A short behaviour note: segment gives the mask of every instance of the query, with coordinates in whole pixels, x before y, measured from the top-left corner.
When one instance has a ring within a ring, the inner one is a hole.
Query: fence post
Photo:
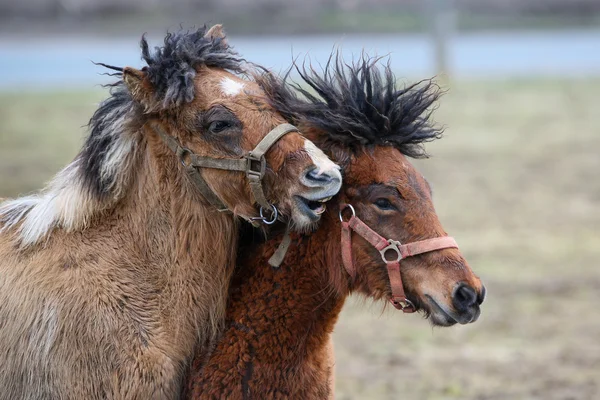
[[[450,78],[451,70],[450,64],[449,45],[456,30],[457,16],[455,4],[455,0],[427,0],[428,6],[426,8],[431,20],[431,31],[433,44],[435,68],[435,73],[440,74],[440,78],[447,80]]]

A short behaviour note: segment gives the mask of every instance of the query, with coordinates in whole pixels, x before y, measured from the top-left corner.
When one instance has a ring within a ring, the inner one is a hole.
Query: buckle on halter
[[[256,157],[251,153],[246,156],[247,161],[246,172],[247,178],[250,180],[261,180],[264,176],[266,169],[266,160],[264,156]]]
[[[194,153],[189,149],[185,147],[178,146],[176,151],[176,155],[179,160],[184,167],[188,167],[192,164],[187,159]]]
[[[399,262],[403,258],[399,248],[399,242],[389,239],[388,240],[389,245],[384,248],[380,250],[381,257],[385,263]],[[387,257],[386,254],[387,254],[393,257],[393,252],[397,253],[396,254],[395,259]]]

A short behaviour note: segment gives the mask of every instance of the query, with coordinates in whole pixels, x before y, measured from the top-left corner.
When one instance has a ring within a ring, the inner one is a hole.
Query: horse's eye
[[[382,210],[391,210],[395,209],[395,208],[389,200],[385,198],[378,198],[374,203],[376,206]]]
[[[220,120],[222,121],[213,121],[209,126],[209,132],[217,134],[222,132],[227,129],[231,127],[233,125],[228,121],[224,121]]]

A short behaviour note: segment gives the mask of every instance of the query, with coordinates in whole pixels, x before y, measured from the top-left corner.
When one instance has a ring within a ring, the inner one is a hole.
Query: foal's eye
[[[374,203],[376,206],[382,210],[391,210],[395,209],[395,208],[389,200],[385,198],[378,198]]]
[[[213,121],[209,126],[208,131],[209,129],[209,132],[217,134],[231,127],[233,125],[228,121]]]

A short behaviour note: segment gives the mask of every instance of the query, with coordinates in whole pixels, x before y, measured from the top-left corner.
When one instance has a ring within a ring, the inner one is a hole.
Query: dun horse
[[[394,306],[407,312],[422,311],[436,326],[471,323],[478,318],[485,291],[478,277],[474,275],[452,238],[447,237],[434,211],[429,185],[406,158],[425,156],[422,143],[438,138],[442,133],[430,123],[431,107],[440,94],[435,85],[427,82],[398,90],[390,69],[380,70],[376,62],[365,59],[349,67],[343,67],[341,61],[327,68],[323,76],[304,70],[302,79],[321,96],[315,97],[301,88],[295,87],[306,99],[302,99],[273,79],[269,92],[279,112],[300,123],[312,140],[343,167],[344,184],[340,194],[329,203],[320,228],[310,236],[295,235],[280,268],[272,257],[286,235],[282,234],[260,245],[249,245],[241,255],[231,286],[224,333],[210,357],[199,355],[195,360],[188,388],[193,399],[270,399],[274,398],[323,399],[331,395],[330,384],[332,365],[328,351],[329,338],[346,298],[350,293],[357,292],[376,300],[391,300]]]
[[[337,193],[341,184],[340,169],[282,118],[273,108],[259,98],[263,92],[256,82],[243,78],[246,66],[226,42],[219,25],[212,28],[167,35],[163,46],[152,52],[142,38],[142,57],[148,65],[140,70],[127,67],[118,73],[123,77],[90,120],[90,133],[81,152],[41,193],[3,203],[0,212],[0,399],[140,399],[175,398],[180,394],[182,378],[197,346],[209,343],[222,325],[226,295],[237,247],[238,225],[236,214],[257,223],[259,202],[264,219],[273,220],[279,215],[288,215],[297,229],[309,229],[319,218],[320,202]]]

